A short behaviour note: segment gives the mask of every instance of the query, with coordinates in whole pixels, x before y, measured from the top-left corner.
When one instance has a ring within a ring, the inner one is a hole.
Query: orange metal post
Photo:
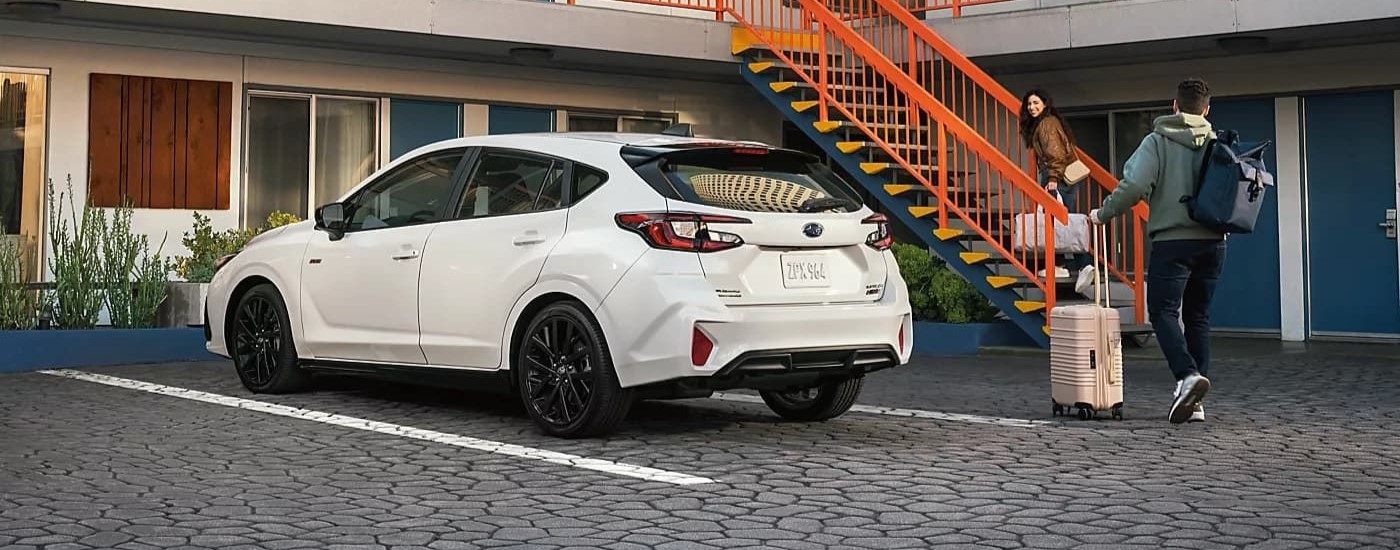
[[[829,90],[829,71],[826,38],[826,32],[823,25],[817,23],[817,40],[818,74],[819,86],[821,90]],[[826,93],[818,93],[819,120],[823,122],[828,121],[828,105]],[[815,18],[809,14],[808,19],[815,22]]]
[[[948,206],[951,201],[948,192],[949,168],[947,162],[947,133],[944,125],[941,121],[935,126],[938,133],[936,142],[938,163],[939,177],[938,203],[939,223],[940,228],[946,228],[948,224]]]
[[[1055,246],[1054,219],[1048,215],[1044,217],[1046,231],[1045,238],[1045,257],[1043,262],[1046,273],[1045,277],[1046,311],[1045,316],[1048,322],[1051,310],[1055,307],[1057,291],[1055,269],[1056,255],[1054,254]]]

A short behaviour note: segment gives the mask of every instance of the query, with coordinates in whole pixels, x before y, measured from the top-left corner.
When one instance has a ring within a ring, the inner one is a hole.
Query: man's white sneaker
[[[1210,380],[1198,374],[1191,374],[1179,382],[1169,414],[1169,422],[1179,424],[1188,421],[1195,411],[1195,407],[1210,389]]]
[[[1205,422],[1205,415],[1204,410],[1202,405],[1198,402],[1195,406],[1193,411],[1188,421],[1192,423],[1201,422]]]

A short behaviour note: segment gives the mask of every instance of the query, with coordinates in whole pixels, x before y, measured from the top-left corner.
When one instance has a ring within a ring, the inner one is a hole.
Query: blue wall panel
[[[461,137],[463,129],[463,106],[459,103],[391,99],[390,104],[390,144],[391,160],[396,158],[418,147],[439,141]]]
[[[1278,209],[1276,188],[1269,191],[1253,233],[1229,236],[1226,262],[1215,296],[1211,313],[1213,327],[1221,329],[1252,329],[1278,331],[1281,325]],[[1274,144],[1266,153],[1266,166],[1277,176],[1275,106],[1274,99],[1214,101],[1208,118],[1216,129],[1236,130],[1244,141],[1273,140]],[[1297,186],[1299,182],[1278,180],[1277,186]]]
[[[489,110],[488,133],[492,135],[517,133],[550,132],[555,130],[555,110],[492,105]]]
[[[1379,226],[1386,209],[1395,207],[1396,141],[1394,94],[1389,90],[1371,92],[1321,95],[1304,98],[1306,149],[1310,328],[1312,332],[1400,335],[1400,275],[1397,271],[1396,241],[1387,238]]]

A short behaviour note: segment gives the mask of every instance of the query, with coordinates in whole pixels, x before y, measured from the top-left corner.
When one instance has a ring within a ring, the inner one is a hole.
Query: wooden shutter
[[[94,207],[118,207],[125,201],[137,208],[166,209],[229,209],[232,94],[232,84],[228,82],[170,79],[93,73],[90,78],[89,147],[90,170],[89,199]]]

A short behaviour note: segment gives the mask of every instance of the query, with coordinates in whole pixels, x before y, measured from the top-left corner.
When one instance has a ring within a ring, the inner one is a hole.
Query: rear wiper
[[[820,212],[833,210],[840,208],[847,211],[851,211],[859,207],[852,202],[845,199],[829,197],[810,199],[801,204],[798,208],[799,212],[808,213]]]

